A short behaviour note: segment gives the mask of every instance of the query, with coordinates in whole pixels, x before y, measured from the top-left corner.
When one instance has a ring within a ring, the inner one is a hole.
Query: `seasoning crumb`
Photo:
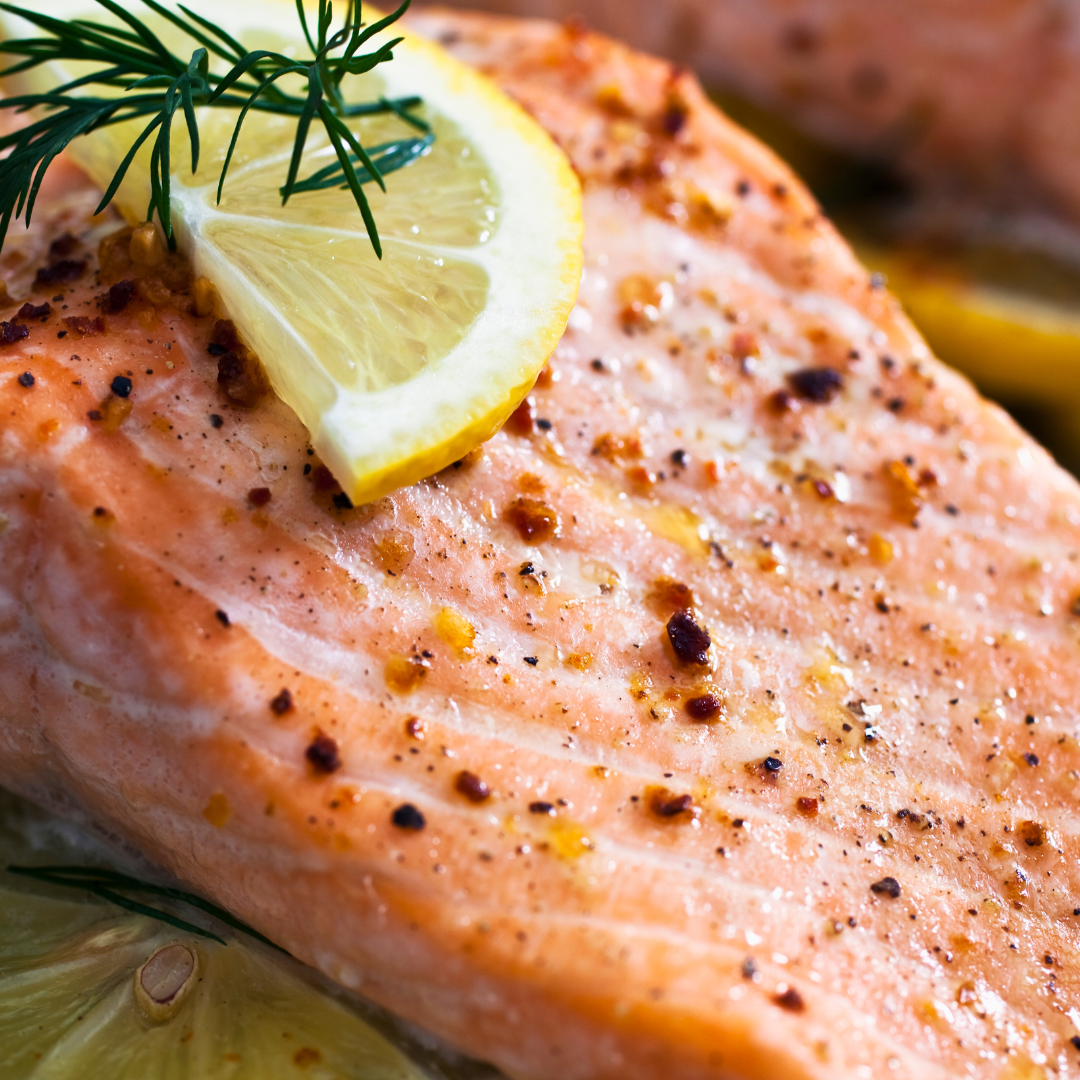
[[[686,700],[684,707],[693,721],[702,722],[712,720],[719,716],[723,708],[723,703],[717,695],[712,693],[706,693]]]
[[[32,373],[27,370],[18,376],[17,381],[19,385],[25,388],[29,388],[33,387],[35,383],[35,379]]]
[[[871,884],[870,889],[874,894],[885,896],[892,899],[898,898],[901,894],[901,887],[898,881],[894,877],[888,876],[880,880]]]
[[[305,752],[305,756],[316,772],[326,774],[332,773],[340,768],[342,764],[338,744],[333,738],[320,731]]]
[[[290,690],[286,688],[282,688],[278,695],[271,700],[270,704],[270,708],[273,713],[278,716],[282,716],[291,711],[294,707],[293,699]]]
[[[391,815],[391,822],[398,828],[409,831],[420,831],[426,826],[426,819],[420,810],[412,804],[404,803],[396,808]]]
[[[260,487],[249,490],[247,494],[247,500],[253,507],[260,508],[267,505],[271,500],[272,495],[271,490],[267,487]]]
[[[29,330],[27,327],[17,323],[5,321],[0,321],[0,345],[11,345],[29,336]]]
[[[491,793],[488,784],[472,771],[462,770],[455,779],[455,789],[473,803],[481,803],[488,799]]]
[[[810,815],[817,815],[819,808],[818,798],[806,796],[796,798],[796,807],[802,813]]]

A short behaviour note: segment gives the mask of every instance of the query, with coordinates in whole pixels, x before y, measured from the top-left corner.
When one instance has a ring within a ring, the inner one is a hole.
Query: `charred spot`
[[[528,808],[530,813],[551,816],[555,816],[556,812],[555,807],[552,803],[546,801],[538,800],[530,803]]]
[[[117,314],[125,310],[135,294],[135,285],[133,281],[125,279],[113,284],[104,295],[101,302],[102,310],[107,314]]]
[[[659,787],[651,790],[648,794],[648,806],[651,812],[658,817],[667,820],[690,814],[693,809],[693,797],[688,794],[677,794],[664,787]]]
[[[19,385],[25,388],[29,388],[33,387],[35,383],[35,379],[32,373],[26,370],[17,377],[17,381]]]
[[[901,894],[901,887],[898,881],[894,877],[886,876],[880,880],[871,884],[870,887],[871,892],[877,895],[893,899],[899,898]]]
[[[48,317],[52,310],[51,305],[48,301],[37,306],[27,301],[21,307],[14,318],[21,320],[40,319]]]
[[[80,241],[68,231],[62,234],[51,242],[49,252],[51,258],[56,259],[65,258],[71,255],[79,245]]]
[[[54,286],[58,284],[71,282],[80,278],[86,272],[87,264],[86,259],[75,259],[63,258],[48,266],[38,270],[35,278],[37,286]]]
[[[832,401],[843,390],[844,380],[842,374],[834,368],[828,367],[805,368],[789,374],[788,382],[799,397],[817,404],[823,404]]]
[[[25,326],[14,322],[2,321],[0,324],[0,345],[6,346],[11,345],[29,336],[29,329]]]
[[[344,491],[339,491],[332,496],[332,502],[336,509],[343,510],[350,510],[355,507],[348,495]]]
[[[294,707],[293,698],[290,689],[283,688],[270,702],[269,706],[271,710],[275,715],[280,717],[291,711]]]
[[[723,709],[723,703],[717,695],[712,693],[707,693],[686,700],[684,707],[691,719],[698,722],[702,722],[716,719],[721,713]]]
[[[341,767],[342,763],[337,742],[331,737],[320,731],[305,752],[305,757],[316,772],[326,774],[332,773]]]
[[[805,1011],[806,1006],[802,995],[793,987],[789,987],[781,993],[774,995],[773,1000],[776,1005],[788,1011],[799,1013]]]
[[[455,790],[473,803],[482,803],[490,797],[491,792],[488,784],[476,774],[467,770],[461,770],[455,779]]]
[[[667,634],[676,657],[682,662],[688,664],[705,665],[709,658],[708,651],[712,641],[707,630],[698,625],[690,611],[681,610],[674,613],[666,624]]]
[[[420,831],[426,826],[426,820],[423,814],[417,807],[410,803],[404,803],[393,810],[391,817],[392,824],[400,829],[408,831]]]
[[[803,796],[796,799],[796,807],[799,812],[809,815],[816,815],[819,810],[819,804],[817,798],[809,796]]]
[[[272,495],[271,490],[267,487],[259,487],[248,490],[247,497],[248,503],[254,507],[259,508],[266,506],[271,501]]]
[[[558,538],[561,534],[561,520],[556,510],[549,504],[541,500],[518,495],[509,505],[503,513],[507,522],[514,527],[523,541],[536,544]]]
[[[121,375],[117,375],[112,380],[110,384],[110,388],[113,394],[120,398],[125,398],[129,397],[132,391],[133,385],[131,378]]]

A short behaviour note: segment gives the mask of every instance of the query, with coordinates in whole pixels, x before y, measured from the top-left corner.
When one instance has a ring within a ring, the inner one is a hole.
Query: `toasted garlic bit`
[[[178,1010],[183,1001],[197,982],[198,970],[197,955],[191,947],[180,943],[172,943],[157,950],[135,973],[134,986],[135,997],[140,1007],[151,1020],[161,1022],[170,1019]]]

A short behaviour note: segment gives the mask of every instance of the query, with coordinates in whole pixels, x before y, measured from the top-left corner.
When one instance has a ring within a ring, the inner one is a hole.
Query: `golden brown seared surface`
[[[693,81],[608,41],[552,26],[443,15],[414,22],[497,77],[565,145],[586,184],[586,272],[572,325],[528,404],[479,455],[368,508],[348,509],[308,453],[304,432],[280,402],[234,407],[218,386],[209,319],[190,316],[183,283],[116,266],[100,281],[90,247],[48,254],[47,244],[93,205],[77,184],[49,196],[57,219],[23,241],[12,293],[60,259],[89,260],[81,276],[32,291],[49,313],[4,320],[29,332],[0,349],[0,781],[54,804],[77,805],[302,957],[521,1080],[1075,1078],[1078,974],[1077,697],[1080,489],[998,411],[930,357],[887,293],[874,286],[786,169],[706,105]],[[127,304],[94,302],[115,277],[137,282]],[[109,397],[115,375],[132,380],[129,398]]]
[[[589,25],[690,67],[711,85],[734,90],[831,144],[876,160],[893,161],[928,188],[950,197],[993,199],[1007,206],[1040,205],[1080,219],[1080,132],[1073,120],[1080,97],[1080,66],[1075,45],[1080,24],[1080,3],[1051,0],[876,0],[664,0],[468,0],[461,6],[562,19],[585,17]]]

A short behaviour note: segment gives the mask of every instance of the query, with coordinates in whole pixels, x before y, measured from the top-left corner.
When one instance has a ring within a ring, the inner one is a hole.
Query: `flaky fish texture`
[[[70,172],[57,172],[34,227],[3,256],[9,288],[0,365],[0,782],[57,808],[80,811],[326,973],[521,1080],[811,1080],[1077,1077],[1079,887],[1077,856],[1080,488],[1001,412],[933,358],[880,283],[870,279],[787,168],[709,105],[692,77],[606,39],[550,23],[431,13],[413,23],[501,82],[563,145],[585,184],[586,272],[570,328],[530,397],[499,436],[447,471],[367,507],[349,508],[287,407],[244,386],[243,353],[213,317],[192,315],[190,285],[174,260],[148,271],[91,211],[97,196]]]
[[[692,68],[713,86],[734,90],[833,145],[880,162],[893,162],[930,192],[950,200],[975,200],[1015,209],[1044,209],[1080,221],[1080,128],[1073,120],[1080,102],[1080,5],[1073,0],[951,0],[947,3],[896,0],[668,0],[467,0],[462,4],[502,13],[586,19],[589,25]]]

